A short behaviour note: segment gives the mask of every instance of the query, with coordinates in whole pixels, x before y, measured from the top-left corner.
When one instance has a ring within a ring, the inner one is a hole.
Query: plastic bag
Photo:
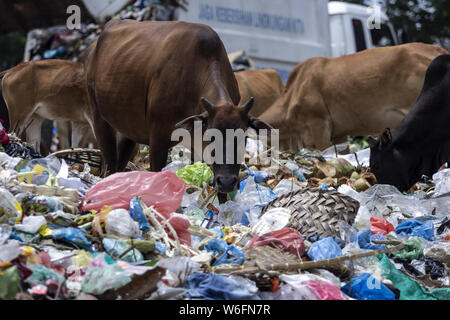
[[[104,205],[108,205],[115,209],[120,208],[129,210],[130,200],[137,196],[141,196],[144,203],[148,206],[154,206],[158,212],[167,217],[180,206],[185,189],[185,182],[177,177],[175,174],[169,171],[161,172],[155,172],[136,171],[130,172],[116,173],[102,180],[89,190],[83,202],[82,211],[96,210],[99,211]]]
[[[429,221],[425,223],[414,219],[410,219],[398,225],[396,229],[396,233],[409,236],[416,236],[421,237],[427,240],[432,241],[434,234],[434,225],[432,221]]]
[[[209,166],[204,163],[198,162],[187,166],[177,171],[176,175],[188,184],[192,184],[199,187],[203,187],[203,182],[208,184],[213,175],[213,173]]]
[[[446,242],[438,242],[436,243],[432,243],[434,244],[430,247],[424,250],[425,257],[426,256],[431,257],[440,261],[444,263],[450,268],[450,243]]]
[[[11,234],[12,230],[10,226],[6,224],[2,224],[1,226],[0,224],[0,245],[3,245],[9,238]]]
[[[28,277],[26,281],[29,283],[36,284],[45,284],[46,281],[50,279],[55,280],[59,283],[63,283],[65,282],[65,278],[55,271],[40,264],[35,264],[37,265],[33,265],[29,266],[29,268],[32,272],[32,274]]]
[[[9,191],[5,189],[0,187],[0,216],[5,215],[8,217],[8,221],[10,225],[14,224],[19,223],[22,217],[22,209],[20,205],[14,197]]]
[[[385,254],[377,256],[380,261],[383,271],[383,276],[392,282],[395,288],[397,288],[400,292],[400,300],[441,300],[443,295],[449,297],[450,289],[447,288],[443,290],[439,289],[436,289],[428,291],[423,288],[418,282],[412,279],[405,275],[393,265],[387,256]]]
[[[118,289],[128,284],[132,280],[131,276],[120,267],[116,264],[113,264],[98,268],[93,268],[89,273],[85,279],[82,285],[82,292],[96,295],[100,295],[104,293],[110,289]]]
[[[232,245],[228,245],[225,241],[217,238],[214,238],[207,243],[204,249],[210,252],[213,252],[214,256],[216,256],[222,253],[216,260],[213,264],[213,266],[217,266],[223,264],[232,264],[243,265],[245,257],[243,252]]]
[[[110,255],[114,257],[118,257],[125,251],[131,247],[131,246],[124,241],[110,238],[104,238],[102,242],[105,249]],[[119,259],[131,263],[144,260],[144,258],[140,252],[136,249],[133,249],[128,252],[122,257]]]
[[[162,172],[166,171],[170,171],[174,173],[182,169],[188,165],[190,164],[183,161],[177,160],[175,161],[173,161],[161,170]]]
[[[272,208],[259,218],[258,222],[254,226],[251,233],[259,235],[265,234],[270,232],[282,229],[288,224],[291,217],[291,213],[290,209],[286,208]]]
[[[30,207],[31,205],[33,211],[37,212],[46,213],[50,213],[58,211],[63,211],[64,207],[56,197],[38,196],[33,196],[28,199],[26,203],[30,203]],[[24,208],[28,207],[28,205],[24,205]]]
[[[440,171],[439,171],[432,176],[432,178],[435,183],[435,189],[434,196],[440,196],[444,194],[446,194],[450,192],[450,182],[449,184],[450,178],[450,169],[445,169]]]
[[[266,187],[261,186],[255,183],[254,179],[251,176],[244,180],[240,182],[240,189],[235,198],[235,201],[250,208],[248,217],[250,223],[254,224],[256,220],[260,214],[262,208],[278,196],[270,189]]]
[[[383,244],[375,244],[371,241],[376,240],[385,240],[385,237],[379,234],[376,234],[372,235],[370,230],[366,230],[368,231],[362,231],[358,232],[358,243],[360,247],[360,248],[364,249],[375,250],[385,249],[387,247]]]
[[[243,204],[232,201],[228,201],[218,206],[219,214],[217,218],[218,222],[226,226],[232,226],[243,222],[244,217],[245,213],[249,208],[249,207]]]
[[[43,231],[46,227],[47,222],[45,218],[42,216],[27,216],[23,218],[22,224],[16,224],[14,227],[15,229],[23,232],[32,233],[36,233],[40,231],[42,229]]]
[[[331,259],[337,257],[342,256],[342,251],[339,245],[334,241],[332,237],[328,237],[313,243],[309,249],[307,253],[308,257],[312,260],[322,260]]]
[[[142,208],[141,201],[142,201],[140,197],[135,197],[130,200],[130,214],[131,218],[139,224],[139,227],[143,234],[144,234],[150,231],[151,229],[150,225],[146,218]]]
[[[299,300],[350,300],[337,286],[325,279],[321,277],[311,274],[302,274],[286,275],[284,274],[280,276],[280,279],[293,289],[292,299]]]
[[[378,234],[385,235],[391,232],[395,232],[395,230],[394,226],[385,219],[384,218],[376,217],[371,217],[370,219],[371,225],[370,229],[373,235],[374,234]]]
[[[255,284],[251,290],[250,288],[245,280],[237,277],[229,278],[215,274],[198,273],[198,272],[189,276],[186,286],[188,292],[187,296],[192,299],[219,300],[261,300],[257,295],[258,290]]]
[[[108,234],[115,235],[121,237],[132,238],[136,238],[140,236],[140,232],[139,227],[135,221],[131,218],[129,212],[124,209],[115,209],[108,213],[105,224],[105,229]]]
[[[301,188],[297,184],[292,181],[288,179],[282,179],[273,190],[274,193],[279,197],[285,194],[299,190]]]
[[[0,275],[0,299],[7,299],[11,300],[16,298],[17,293],[19,293],[21,289],[21,284],[20,286],[21,281],[18,270],[17,266],[13,266],[3,271]]]
[[[423,256],[423,252],[424,246],[420,238],[416,237],[412,237],[407,241],[404,242],[404,246],[401,250],[395,251],[392,254],[397,257],[410,260],[417,259],[421,258]]]
[[[248,247],[269,245],[269,246],[278,248],[282,250],[290,253],[299,257],[304,256],[304,245],[303,240],[300,234],[296,229],[290,228],[286,228],[274,231],[258,236],[257,234],[247,245]]]
[[[364,273],[354,278],[342,288],[342,291],[351,297],[360,300],[395,300],[395,294],[388,288],[378,280],[369,274],[368,273]]]
[[[18,241],[16,240],[9,240],[7,243],[0,246],[0,262],[9,262],[15,259],[19,256],[20,252],[20,245]]]
[[[52,235],[53,239],[70,243],[80,247],[85,250],[90,250],[91,242],[88,238],[86,238],[84,230],[71,227],[63,228],[53,230]]]

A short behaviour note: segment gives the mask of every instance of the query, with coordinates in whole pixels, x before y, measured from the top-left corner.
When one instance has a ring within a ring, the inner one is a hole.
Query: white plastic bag
[[[123,209],[117,209],[111,211],[107,216],[105,224],[105,228],[107,233],[121,237],[132,238],[137,238],[141,233],[138,225],[131,217],[127,210]]]

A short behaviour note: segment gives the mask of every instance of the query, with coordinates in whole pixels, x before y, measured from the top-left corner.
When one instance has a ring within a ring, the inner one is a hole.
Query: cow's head
[[[193,131],[195,121],[200,121],[205,125],[207,129],[216,129],[209,132],[220,132],[223,139],[223,144],[222,154],[216,154],[212,151],[212,155],[217,160],[211,163],[211,167],[214,173],[214,185],[216,190],[222,193],[228,193],[237,190],[239,183],[239,172],[242,158],[238,160],[238,155],[244,155],[246,139],[232,138],[227,141],[226,136],[232,132],[246,132],[248,128],[252,128],[257,131],[261,129],[266,129],[269,134],[272,127],[263,121],[252,117],[249,113],[254,104],[254,99],[252,98],[245,104],[241,108],[230,103],[226,103],[214,105],[204,98],[202,98],[201,103],[206,112],[190,117],[178,123],[175,128],[182,128]],[[234,156],[227,159],[227,155],[231,155],[231,151]],[[213,137],[211,143],[216,141]]]
[[[403,154],[400,153],[394,146],[392,142],[392,135],[390,129],[386,129],[377,139],[370,137],[369,142],[371,151],[370,156],[370,163],[371,171],[375,174],[378,183],[392,185],[396,187],[401,191],[407,191],[414,183],[410,170],[410,164]]]

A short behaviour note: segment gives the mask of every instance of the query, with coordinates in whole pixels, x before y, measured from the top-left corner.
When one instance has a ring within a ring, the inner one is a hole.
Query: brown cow
[[[192,130],[195,121],[200,121],[209,128],[215,128],[224,133],[226,129],[269,128],[271,127],[247,114],[254,103],[252,99],[242,107],[238,107],[240,97],[237,82],[231,68],[224,46],[219,37],[209,26],[182,22],[139,22],[128,20],[113,20],[107,24],[104,31],[91,49],[85,65],[90,104],[94,120],[97,140],[103,153],[107,168],[112,172],[123,170],[127,163],[135,143],[150,145],[150,163],[152,172],[161,170],[167,162],[168,149],[177,143],[171,141],[171,134],[176,127]],[[217,190],[222,193],[230,192],[237,189],[240,163],[230,164],[215,164],[211,165],[215,174],[214,183]],[[116,140],[116,130],[123,136]]]
[[[23,63],[0,74],[4,76],[2,83],[3,94],[9,113],[10,131],[15,129],[18,123],[18,132],[22,131],[29,122],[33,120],[26,131],[28,141],[39,151],[41,136],[41,128],[43,119],[72,121],[72,146],[78,146],[86,131],[91,131],[90,125],[91,119],[87,105],[83,64],[62,60],[42,60]]]
[[[330,146],[330,143],[340,143],[346,140],[347,136],[377,135],[387,127],[395,129],[415,103],[422,87],[427,68],[431,61],[439,55],[447,53],[447,51],[437,46],[418,43],[413,43],[398,46],[376,48],[341,57],[329,59],[320,57],[310,59],[296,66],[290,75],[284,93],[260,118],[280,130],[280,149],[295,151],[303,147],[314,148],[322,150]]]
[[[255,102],[250,114],[257,117],[261,115],[265,111],[280,97],[284,89],[284,85],[277,71],[270,69],[265,70],[248,70],[235,72],[236,81],[237,80],[242,101],[248,101],[251,97],[255,97]]]

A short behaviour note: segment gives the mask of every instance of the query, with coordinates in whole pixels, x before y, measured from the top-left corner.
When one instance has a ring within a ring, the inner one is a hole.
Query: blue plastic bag
[[[377,250],[384,249],[387,247],[383,244],[375,244],[371,242],[374,240],[385,240],[385,236],[378,234],[371,235],[371,230],[366,230],[368,231],[362,231],[358,232],[358,243],[360,247],[360,248],[364,249]]]
[[[151,230],[151,226],[146,218],[142,208],[140,197],[135,197],[130,200],[130,214],[131,218],[139,224],[139,227],[143,234],[147,233]]]
[[[197,272],[189,276],[186,286],[188,292],[187,296],[192,299],[217,300],[260,300],[257,294],[257,290],[255,287],[255,292],[251,292],[248,287],[248,286],[233,279],[228,278],[215,274],[209,274]]]
[[[363,273],[353,279],[343,287],[341,289],[344,293],[351,297],[355,299],[362,300],[395,300],[395,294],[387,287],[371,275],[367,273]]]
[[[217,238],[210,240],[205,247],[206,250],[213,253],[216,257],[221,251],[222,255],[216,259],[217,260],[211,266],[215,266],[223,264],[234,264],[241,265],[244,263],[245,257],[243,252],[232,245],[228,245],[225,241]]]
[[[256,183],[260,183],[265,181],[269,178],[269,174],[263,171],[253,171],[248,168],[249,167],[245,165],[246,171],[249,175],[253,177]]]
[[[414,219],[410,219],[398,225],[396,229],[396,233],[408,236],[416,236],[421,237],[427,240],[432,241],[434,234],[434,225],[432,221],[429,221],[425,223]]]
[[[332,237],[328,237],[315,242],[314,242],[309,249],[307,253],[308,257],[312,260],[325,260],[334,258],[342,256],[342,251],[339,245],[334,241]]]
[[[85,250],[89,251],[92,243],[85,235],[86,231],[79,229],[71,227],[61,228],[53,230],[52,235],[53,239],[67,242],[75,245]]]

